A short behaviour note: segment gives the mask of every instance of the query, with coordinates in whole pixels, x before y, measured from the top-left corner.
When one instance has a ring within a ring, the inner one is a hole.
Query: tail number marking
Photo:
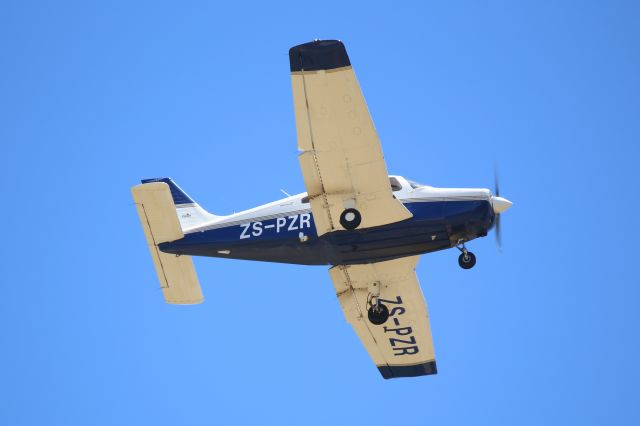
[[[267,231],[275,229],[275,233],[294,231],[297,231],[306,228],[311,228],[311,215],[307,213],[297,215],[293,215],[285,217],[279,217],[275,219],[275,223],[268,223],[274,221],[265,222],[259,221],[240,224],[241,231],[239,239],[247,239],[253,237],[258,237]]]

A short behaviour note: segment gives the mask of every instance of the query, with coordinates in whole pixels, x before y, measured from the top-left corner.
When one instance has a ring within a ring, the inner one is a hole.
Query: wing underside
[[[330,275],[346,319],[352,326],[384,378],[407,377],[436,374],[437,370],[427,307],[415,271],[418,255],[395,260],[361,265],[335,266],[330,269]],[[387,306],[390,316],[384,324],[375,325],[368,320],[367,311],[377,299],[379,293],[380,302]]]
[[[357,209],[361,215],[360,229],[397,222],[412,217],[411,213],[393,196],[388,179],[388,175],[378,136],[344,46],[341,42],[333,40],[310,42],[290,49],[290,62],[298,145],[301,152],[299,159],[310,200],[318,235],[344,229],[340,222],[340,216],[347,209]]]

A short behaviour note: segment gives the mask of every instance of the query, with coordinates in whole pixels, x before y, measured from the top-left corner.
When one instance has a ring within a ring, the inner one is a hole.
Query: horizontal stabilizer
[[[157,248],[160,243],[177,240],[184,237],[176,211],[169,185],[163,182],[154,182],[132,187],[132,193],[143,228],[148,245],[166,302],[173,304],[194,304],[203,302],[203,297],[191,257],[184,255],[179,256],[162,252]]]

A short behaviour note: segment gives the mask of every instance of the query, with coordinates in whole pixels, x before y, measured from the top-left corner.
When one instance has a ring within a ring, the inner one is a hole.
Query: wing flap
[[[346,319],[352,326],[384,378],[405,377],[436,374],[437,370],[427,307],[415,273],[418,256],[362,265],[342,265],[331,268],[329,272]],[[367,311],[376,300],[375,294],[379,291],[380,302],[388,307],[390,314],[389,318],[383,325],[375,325],[368,320]]]

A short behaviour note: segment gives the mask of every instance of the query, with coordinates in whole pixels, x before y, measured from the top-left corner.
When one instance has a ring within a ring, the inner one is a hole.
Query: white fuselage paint
[[[291,231],[299,229],[310,228],[311,210],[309,203],[302,203],[302,199],[306,197],[307,193],[301,193],[250,209],[225,216],[213,216],[196,224],[191,224],[183,229],[185,234],[238,225],[243,227],[241,239],[260,236],[264,230],[261,222],[270,219],[276,218],[275,228],[277,232],[285,230]],[[490,200],[492,195],[490,190],[477,188],[437,188],[429,186],[423,186],[413,189],[406,179],[400,176],[389,176],[396,178],[403,188],[394,192],[394,196],[403,203],[416,202],[486,200]]]

